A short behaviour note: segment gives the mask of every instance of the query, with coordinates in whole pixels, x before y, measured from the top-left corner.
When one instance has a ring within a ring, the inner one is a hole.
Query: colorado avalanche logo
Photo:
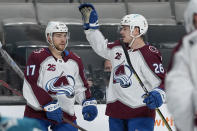
[[[58,95],[62,94],[66,94],[67,91],[68,93],[68,91],[74,95],[74,90],[75,82],[74,78],[70,75],[65,75],[65,76],[52,78],[52,79],[48,81],[45,87],[46,91],[50,92],[55,93]]]
[[[131,82],[132,71],[128,65],[124,65],[123,63],[119,65],[114,68],[113,77],[113,82],[116,83],[120,83],[120,86],[123,88],[128,88],[130,85],[131,87],[132,81]]]

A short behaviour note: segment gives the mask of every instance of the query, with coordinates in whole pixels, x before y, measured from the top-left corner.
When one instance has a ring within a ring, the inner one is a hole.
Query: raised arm
[[[84,3],[86,4],[81,4],[79,7],[79,11],[81,12],[82,16],[83,24],[84,22],[83,27],[85,31],[86,37],[92,47],[97,54],[107,59],[110,59],[110,53],[108,49],[107,48],[108,40],[104,38],[104,37],[100,31],[98,30],[99,26],[98,21],[98,16],[96,11],[93,5],[92,4]]]

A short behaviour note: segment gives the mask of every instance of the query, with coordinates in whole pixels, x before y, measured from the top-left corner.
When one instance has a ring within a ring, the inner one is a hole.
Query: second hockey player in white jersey
[[[136,14],[131,14],[124,16],[121,22],[121,29],[120,33],[122,37],[124,43],[127,47],[129,56],[132,64],[137,73],[149,92],[148,96],[144,98],[142,97],[145,92],[144,92],[135,76],[133,74],[132,70],[129,66],[119,40],[112,43],[108,43],[108,41],[104,38],[102,34],[98,29],[98,17],[95,9],[92,4],[86,4],[88,3],[80,5],[79,9],[82,15],[86,37],[92,47],[96,53],[105,58],[110,60],[112,64],[112,69],[108,91],[107,96],[107,104],[106,113],[109,117],[109,123],[110,131],[122,131],[126,130],[131,131],[154,131],[155,110],[154,109],[161,106],[165,101],[164,83],[165,71],[162,65],[162,58],[159,51],[155,47],[148,45],[143,41],[142,37],[146,32],[148,28],[148,24],[146,20],[142,15]]]

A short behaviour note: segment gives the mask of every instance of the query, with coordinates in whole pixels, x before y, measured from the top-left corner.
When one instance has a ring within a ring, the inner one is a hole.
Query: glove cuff
[[[92,99],[87,99],[82,102],[82,104],[83,108],[87,106],[91,106],[89,105],[96,106],[97,104],[97,100],[96,102],[95,98],[90,98]]]
[[[99,27],[99,26],[98,22],[94,23],[84,23],[83,28],[85,29],[83,30],[94,29],[98,29]]]
[[[88,30],[90,28],[89,23],[84,23],[83,28],[85,29],[83,30]]]
[[[153,91],[156,91],[160,93],[163,103],[167,102],[166,101],[166,94],[162,89],[158,88],[154,88]]]
[[[51,112],[59,108],[60,108],[60,106],[58,102],[57,101],[53,102],[55,101],[48,103],[47,105],[43,106],[44,110],[44,111]]]

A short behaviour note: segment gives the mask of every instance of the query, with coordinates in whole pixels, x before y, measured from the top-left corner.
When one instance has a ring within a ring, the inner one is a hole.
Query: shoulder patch
[[[149,50],[152,52],[156,53],[160,53],[159,52],[157,48],[153,46],[149,46]]]
[[[38,48],[40,49],[35,49],[33,52],[33,53],[38,54],[44,51],[44,48]]]

